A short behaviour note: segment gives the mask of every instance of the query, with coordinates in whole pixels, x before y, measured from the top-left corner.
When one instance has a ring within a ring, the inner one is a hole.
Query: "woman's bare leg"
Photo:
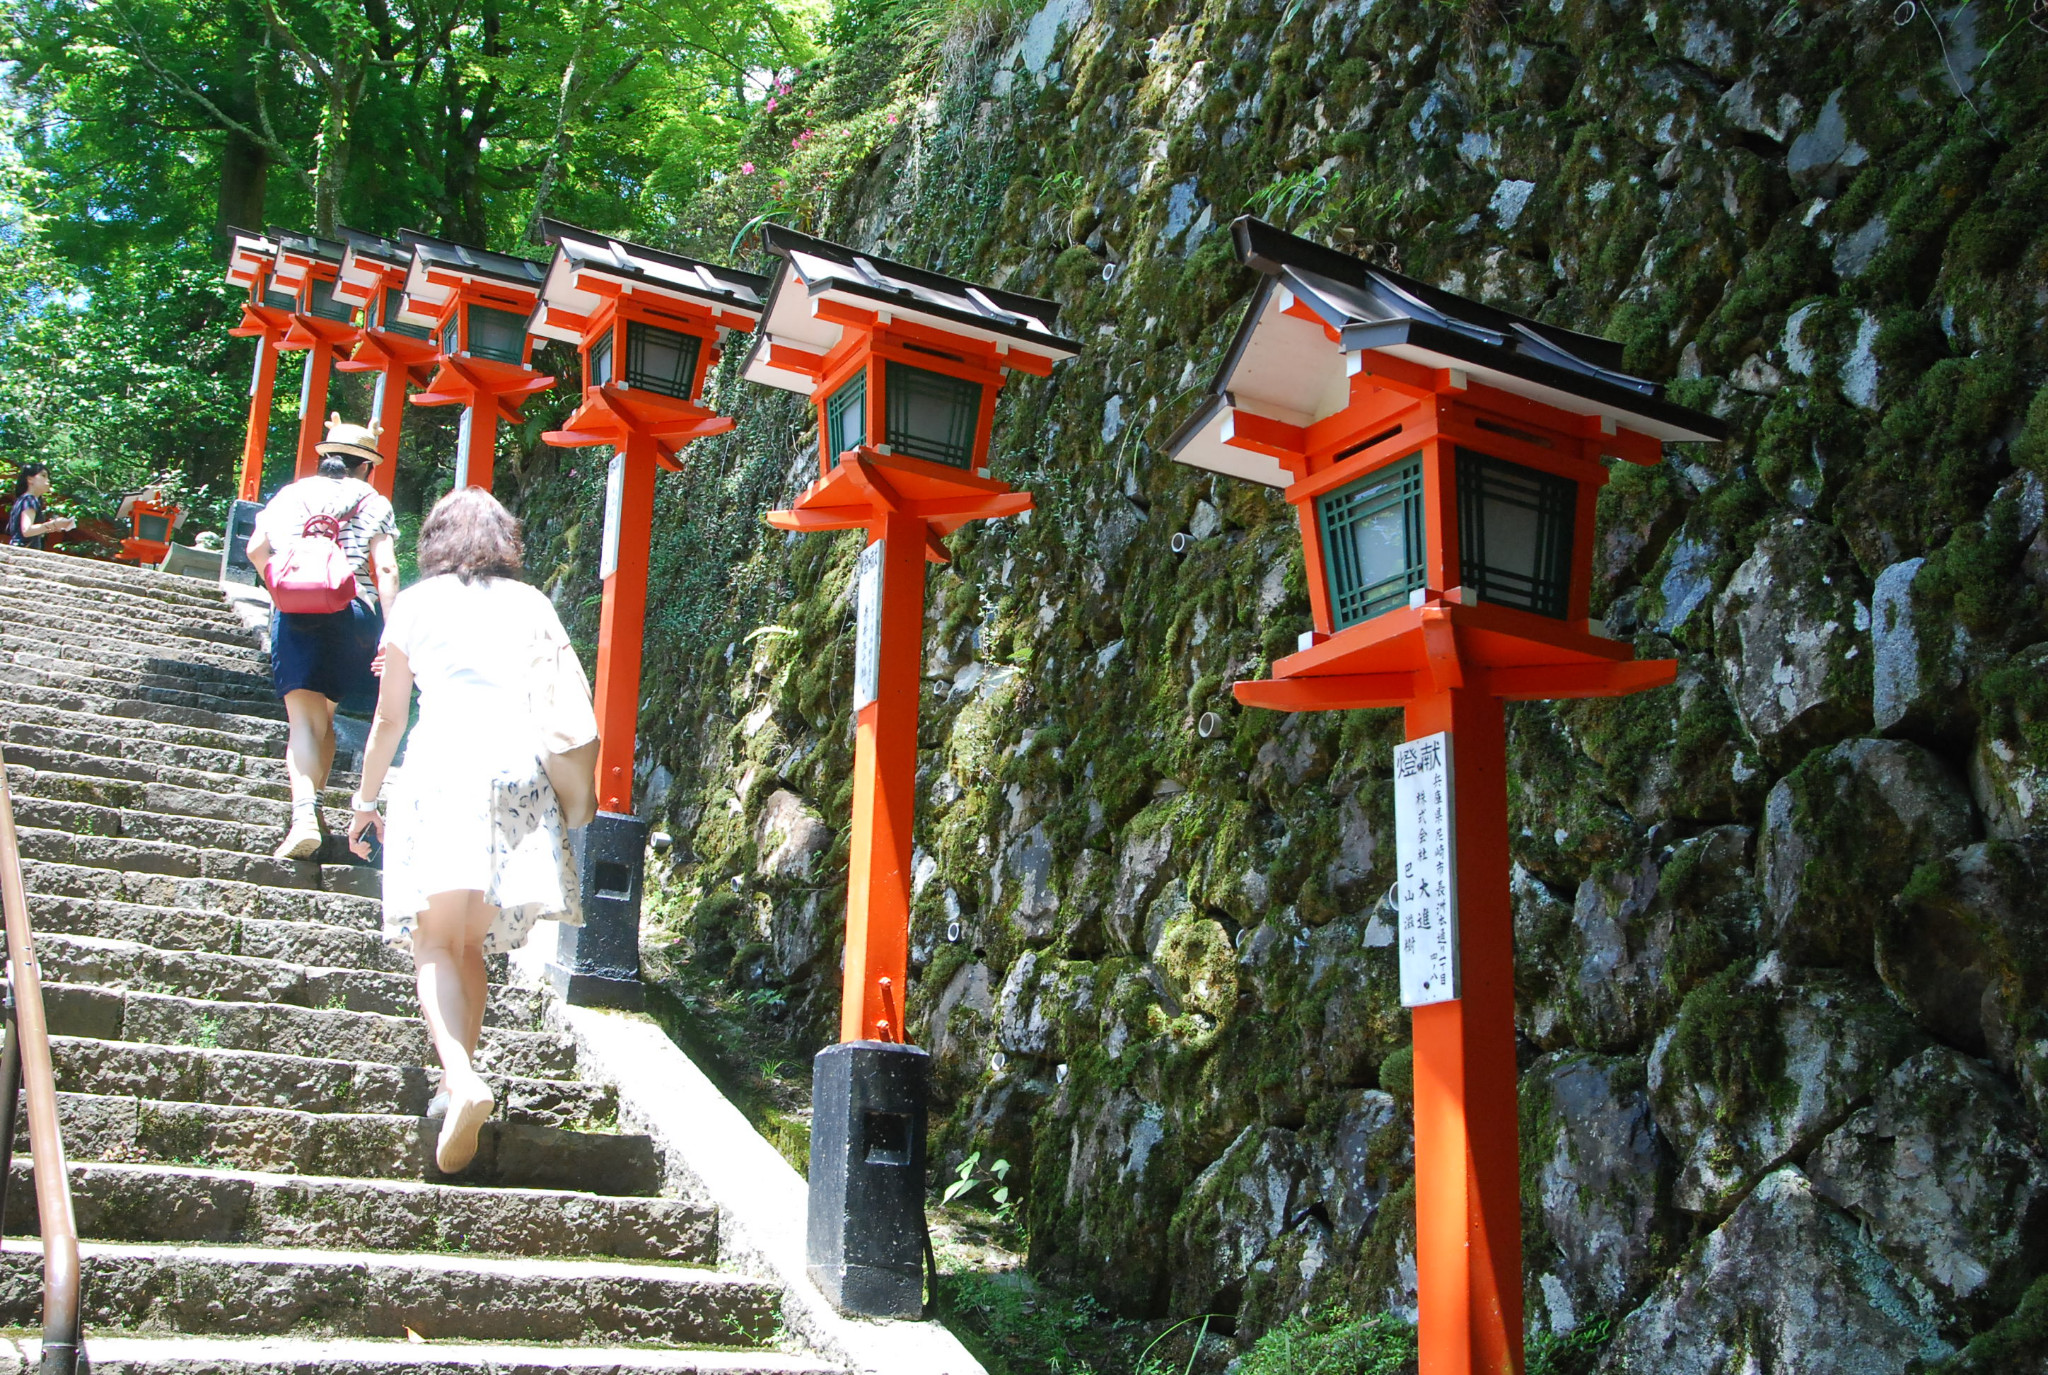
[[[466,1046],[473,1060],[481,1036],[489,993],[487,973],[481,946],[483,935],[478,935],[475,959],[465,963],[462,969],[469,1018],[463,1029]],[[471,928],[487,935],[500,910],[483,902],[481,893],[473,895],[477,912]]]
[[[449,1102],[437,1151],[437,1162],[444,1173],[458,1173],[474,1159],[477,1133],[496,1103],[474,1068],[472,1058],[480,1028],[485,977],[482,943],[496,912],[473,889],[432,895],[419,916],[413,938],[419,997],[428,1032],[443,1067]]]
[[[333,721],[336,704],[318,691],[296,690],[284,695],[289,727],[286,766],[292,797],[292,824],[289,834],[276,853],[278,858],[311,858],[320,847],[318,808],[319,791],[325,786],[335,752]]]

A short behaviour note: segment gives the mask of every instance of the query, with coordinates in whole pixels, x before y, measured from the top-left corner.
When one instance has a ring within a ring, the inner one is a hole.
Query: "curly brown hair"
[[[487,491],[479,487],[463,487],[438,501],[419,530],[416,561],[422,578],[452,573],[466,583],[480,577],[519,578],[523,573],[523,543],[519,521]]]

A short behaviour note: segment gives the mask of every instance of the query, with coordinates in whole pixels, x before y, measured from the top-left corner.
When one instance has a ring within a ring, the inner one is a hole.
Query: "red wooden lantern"
[[[867,531],[856,575],[855,753],[840,1043],[817,1056],[807,1241],[808,1272],[840,1308],[878,1317],[921,1314],[919,1238],[922,1234],[925,1053],[908,1045],[905,1024],[925,563],[949,559],[942,537],[967,522],[1027,512],[1033,498],[987,476],[995,396],[1011,369],[1042,377],[1079,348],[1052,333],[1057,306],[859,253],[771,225],[763,243],[778,259],[763,324],[742,368],[747,379],[809,396],[819,420],[819,478],[768,523],[791,531]]]
[[[429,383],[438,354],[430,317],[411,315],[404,289],[412,258],[411,250],[397,241],[343,227],[338,230],[346,246],[338,271],[333,295],[361,310],[359,336],[351,356],[335,364],[343,371],[376,371],[377,377],[371,410],[382,461],[372,469],[371,484],[388,498],[393,488],[408,383],[423,387]]]
[[[296,300],[280,349],[308,351],[302,382],[295,477],[312,476],[320,461],[316,446],[323,440],[328,389],[336,357],[346,357],[359,339],[353,304],[336,293],[338,272],[346,246],[336,241],[272,228],[269,234],[278,246],[272,280],[275,286],[294,293]]]
[[[656,470],[681,470],[681,450],[694,440],[730,430],[734,422],[703,405],[702,390],[730,332],[752,332],[759,318],[767,279],[545,220],[542,233],[555,246],[528,333],[577,345],[584,365],[582,403],[560,429],[543,435],[554,446],[611,446],[600,567],[603,588],[595,695],[601,742],[597,770],[599,810],[584,849],[619,856],[626,881],[584,884],[585,929],[574,936],[575,953],[556,981],[571,1001],[620,1001],[639,985],[621,975],[637,968],[638,897],[645,824],[636,819],[632,793]],[[594,954],[608,945],[609,960]]]
[[[160,487],[152,486],[123,497],[115,520],[130,522],[130,535],[123,539],[115,560],[145,565],[161,564],[168,555],[172,537],[183,518],[183,509],[166,501]]]
[[[1079,346],[1051,333],[1057,306],[869,256],[771,224],[763,232],[764,247],[779,259],[763,327],[744,363],[748,380],[809,395],[819,414],[819,476],[789,509],[768,514],[771,525],[793,531],[867,530],[880,584],[871,667],[856,671],[856,786],[841,1036],[843,1040],[903,1040],[911,834],[925,562],[949,559],[941,538],[967,522],[1024,513],[1033,499],[986,475],[995,398],[1009,370],[1047,377],[1054,363],[1075,356]]]
[[[1413,1008],[1421,1365],[1424,1375],[1496,1375],[1523,1370],[1520,1205],[1503,700],[1619,695],[1672,682],[1676,661],[1642,661],[1589,618],[1595,503],[1610,458],[1655,465],[1665,442],[1721,439],[1720,422],[1664,400],[1660,386],[1622,371],[1619,346],[1484,306],[1243,218],[1232,227],[1239,258],[1264,275],[1203,407],[1167,444],[1175,461],[1280,488],[1299,513],[1314,627],[1266,680],[1236,683],[1238,701],[1287,711],[1402,706],[1409,739],[1395,757],[1403,1001]]]
[[[496,428],[500,419],[517,424],[524,399],[554,385],[554,378],[531,367],[531,341],[525,326],[537,303],[545,268],[540,263],[406,231],[400,242],[411,251],[401,323],[431,322],[438,369],[426,391],[411,396],[412,405],[462,405],[454,485],[492,487]]]
[[[271,284],[279,247],[274,240],[252,231],[233,230],[227,281],[247,291],[240,322],[230,332],[232,336],[257,339],[250,391],[250,402],[241,463],[238,496],[241,501],[258,501],[274,387],[279,344],[289,327],[297,302],[295,294]]]

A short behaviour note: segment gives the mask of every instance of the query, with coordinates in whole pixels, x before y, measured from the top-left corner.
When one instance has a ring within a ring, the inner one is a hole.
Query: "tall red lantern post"
[[[988,452],[997,393],[1011,370],[1042,377],[1079,347],[1052,334],[1057,306],[858,253],[845,247],[770,225],[763,244],[778,260],[763,326],[743,365],[748,380],[807,395],[818,409],[819,474],[789,509],[766,516],[779,529],[807,532],[866,531],[857,577],[854,787],[840,1044],[819,1054],[815,1073],[808,1251],[811,1273],[835,1304],[851,1312],[896,1316],[920,1314],[925,1054],[906,1045],[905,1012],[925,563],[949,559],[942,538],[969,521],[1021,514],[1033,499],[988,475]]]
[[[609,446],[613,451],[608,467],[600,573],[603,587],[595,694],[601,741],[597,770],[599,814],[580,836],[578,853],[585,925],[565,930],[551,976],[564,997],[573,1003],[638,1006],[641,994],[637,934],[647,824],[634,813],[635,752],[656,474],[683,469],[681,452],[691,441],[729,431],[734,422],[703,405],[703,390],[731,332],[751,333],[760,317],[766,278],[621,241],[558,222],[543,221],[543,232],[554,249],[528,333],[577,345],[583,362],[582,404],[546,442],[562,447]]]
[[[324,439],[329,385],[335,360],[348,355],[359,339],[353,304],[336,294],[337,278],[345,246],[337,241],[271,228],[270,235],[278,246],[272,280],[275,286],[294,293],[296,302],[279,349],[307,351],[302,383],[295,474],[300,479],[316,473],[320,459],[315,447]]]
[[[1314,627],[1266,679],[1235,684],[1240,703],[1287,711],[1403,707],[1407,740],[1395,753],[1401,996],[1413,1011],[1418,1268],[1422,1375],[1499,1375],[1523,1371],[1520,1207],[1504,701],[1620,695],[1671,683],[1676,661],[1641,661],[1590,618],[1595,503],[1610,458],[1656,465],[1665,442],[1721,439],[1720,423],[1663,399],[1661,386],[1621,371],[1619,346],[1486,307],[1244,218],[1232,226],[1239,258],[1264,276],[1203,407],[1168,443],[1175,461],[1280,488],[1299,513]]]
[[[362,311],[358,340],[350,356],[335,363],[342,371],[375,371],[377,375],[371,409],[378,450],[384,460],[372,469],[371,484],[388,499],[393,487],[408,384],[424,387],[431,380],[438,350],[433,338],[433,318],[410,313],[404,289],[412,258],[411,250],[394,240],[343,227],[339,229],[345,245],[333,294]]]
[[[531,340],[525,327],[536,306],[545,269],[540,263],[407,231],[400,240],[412,253],[404,286],[406,305],[401,317],[407,324],[430,318],[437,369],[426,391],[411,396],[412,405],[461,405],[463,412],[458,432],[454,485],[492,488],[497,425],[501,419],[517,425],[525,398],[551,387],[556,379],[531,367]]]
[[[250,390],[250,401],[237,496],[240,502],[257,503],[259,499],[280,341],[285,335],[297,303],[294,293],[271,285],[279,246],[274,240],[252,231],[234,230],[226,280],[248,291],[240,322],[229,332],[235,337],[251,337],[257,341]]]

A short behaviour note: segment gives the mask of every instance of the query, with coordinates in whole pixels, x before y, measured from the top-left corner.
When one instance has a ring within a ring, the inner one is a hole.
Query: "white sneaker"
[[[275,852],[275,858],[282,860],[298,860],[310,858],[320,850],[323,840],[323,836],[317,819],[295,820],[284,840]]]

